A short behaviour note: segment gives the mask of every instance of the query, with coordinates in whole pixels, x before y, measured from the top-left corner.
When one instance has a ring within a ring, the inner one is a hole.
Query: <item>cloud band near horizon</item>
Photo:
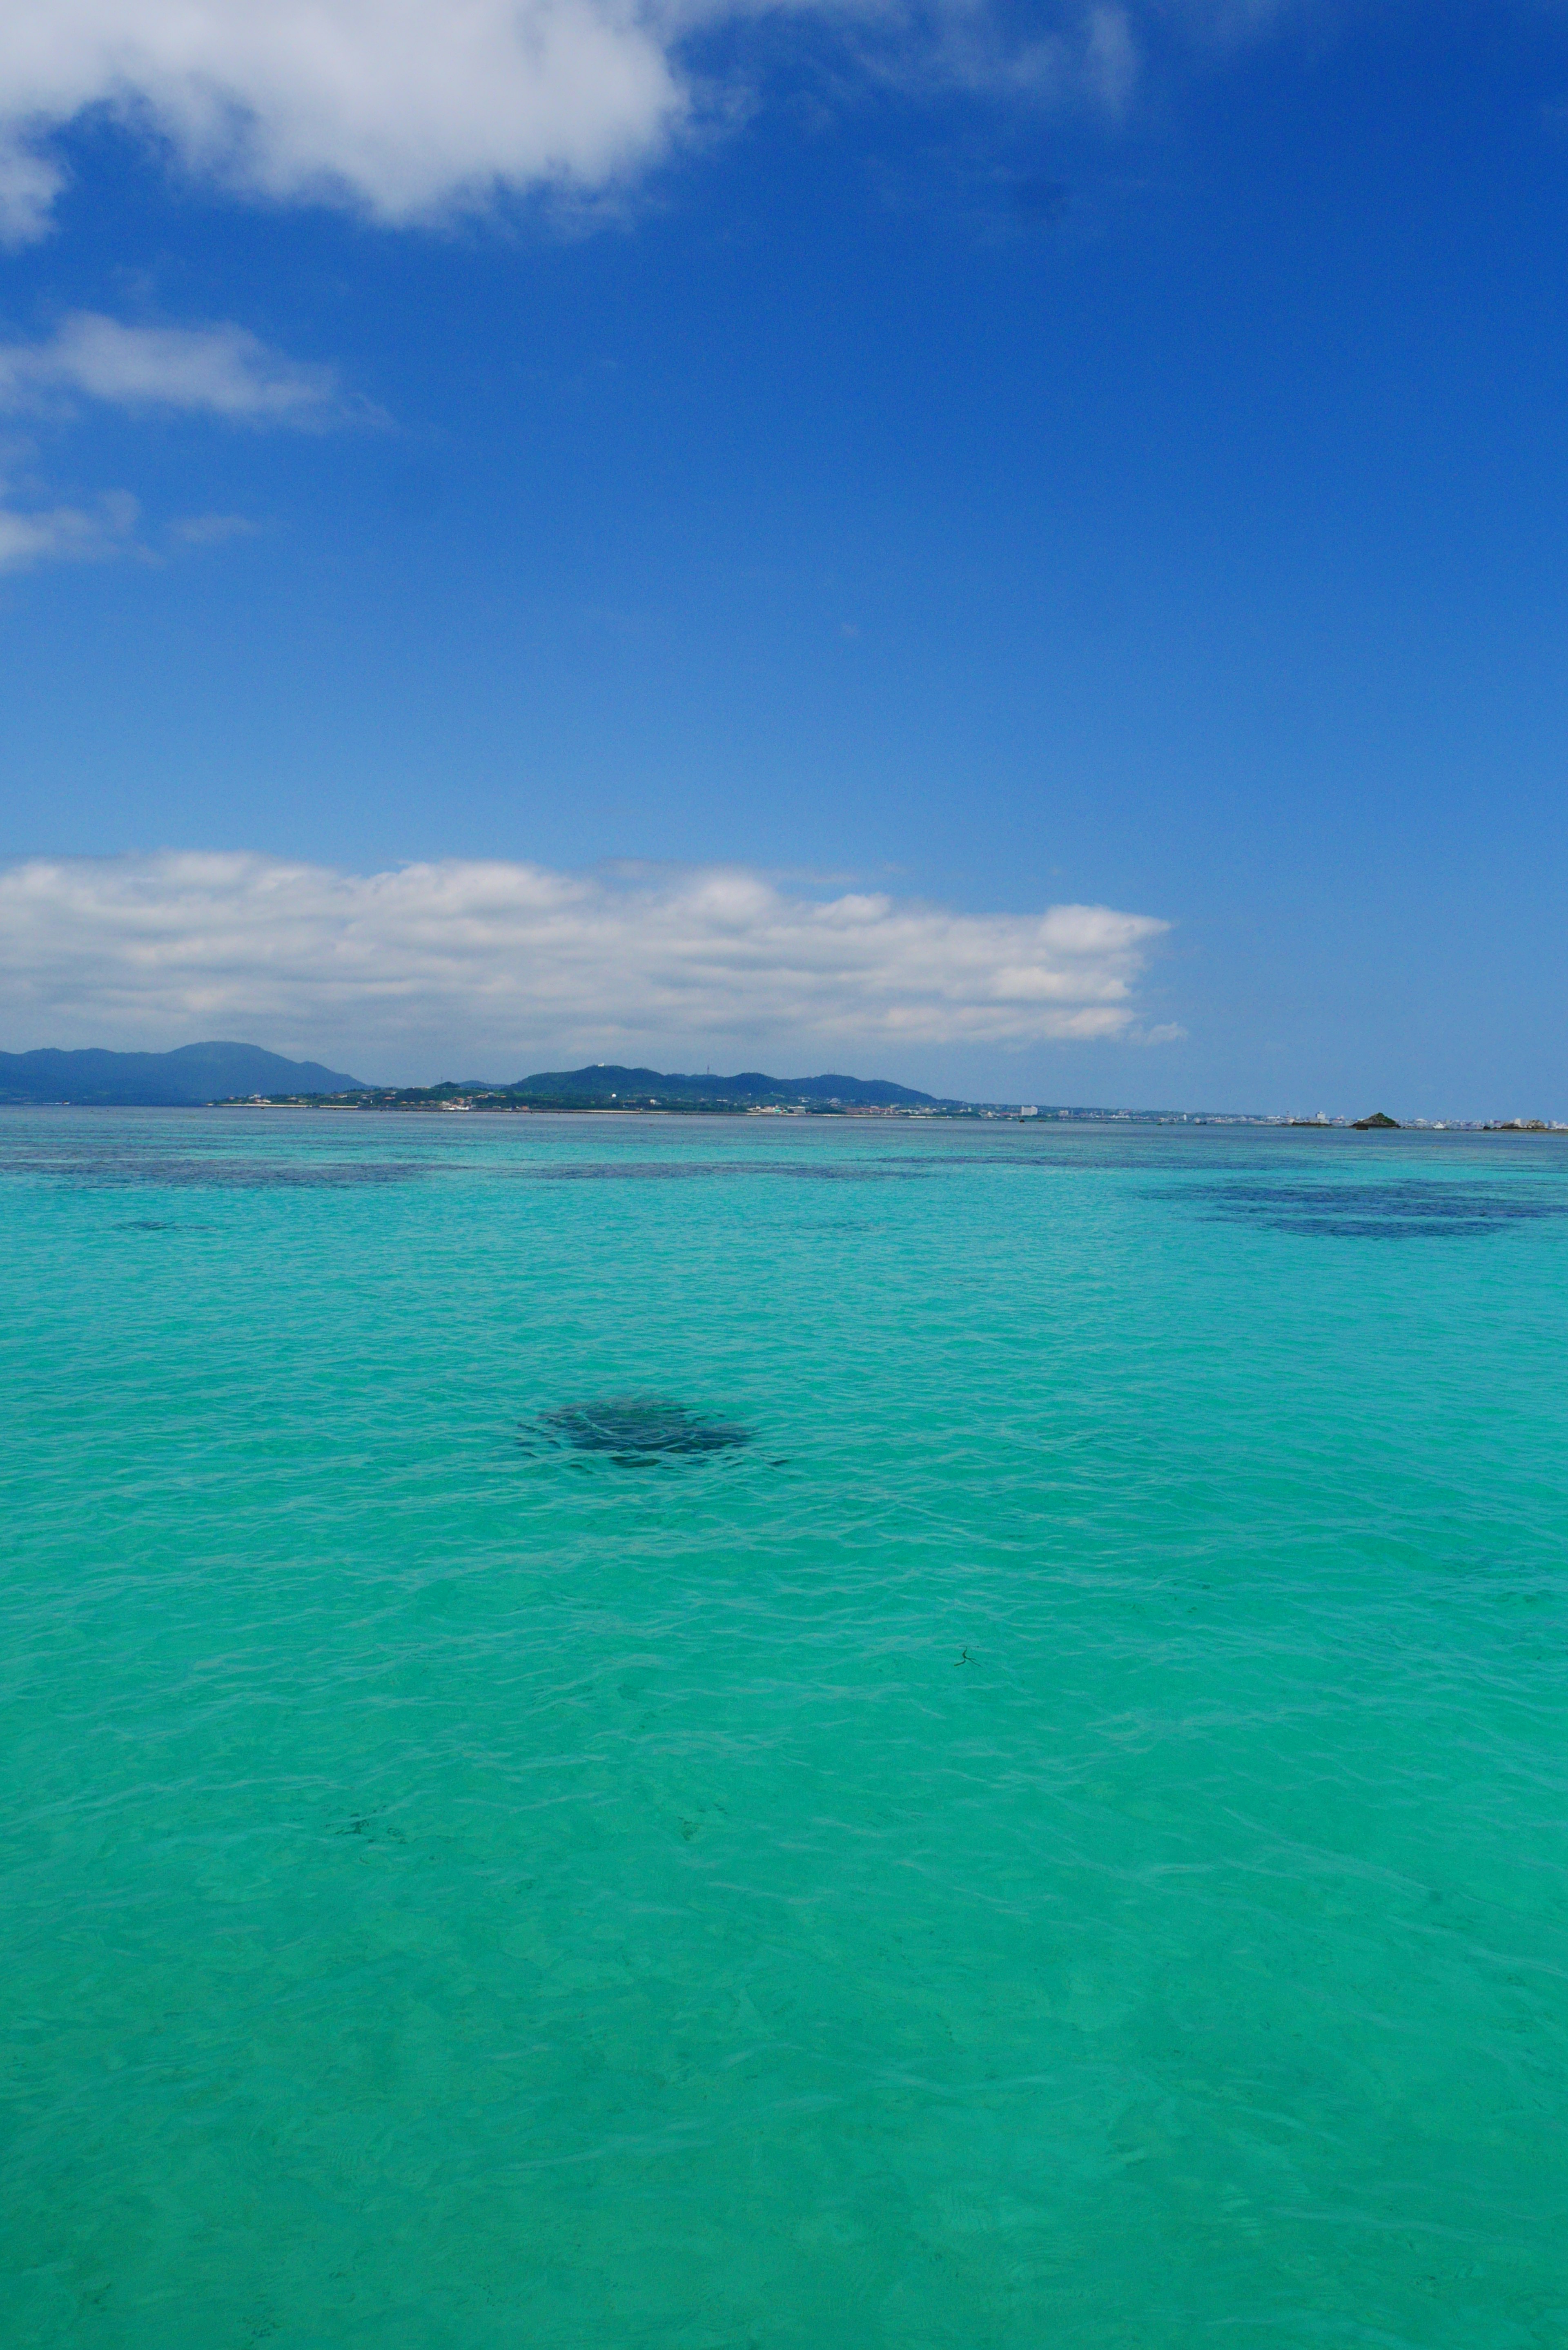
[[[201,1036],[248,1035],[368,1075],[426,1072],[511,1076],[514,1058],[668,1059],[693,1047],[881,1049],[909,1046],[1159,1039],[1142,1028],[1136,989],[1165,920],[1099,906],[1060,905],[1036,914],[969,913],[877,892],[822,896],[744,868],[617,868],[567,874],[521,862],[446,860],[361,876],[250,854],[172,852],[105,859],[34,859],[0,868],[0,978],[7,1048],[94,1044],[162,1047]]]

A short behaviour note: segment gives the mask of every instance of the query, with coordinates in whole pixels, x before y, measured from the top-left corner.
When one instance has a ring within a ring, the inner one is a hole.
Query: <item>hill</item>
[[[529,1097],[588,1103],[658,1101],[661,1107],[674,1100],[746,1104],[812,1102],[827,1106],[936,1107],[950,1106],[929,1095],[886,1081],[861,1079],[836,1073],[800,1078],[777,1078],[754,1070],[729,1076],[659,1072],[653,1069],[609,1065],[593,1065],[577,1070],[535,1074],[506,1089]]]
[[[187,1107],[237,1096],[295,1093],[339,1093],[364,1090],[357,1080],[313,1063],[294,1061],[250,1045],[208,1041],[161,1054],[45,1048],[22,1054],[0,1054],[0,1102],[64,1102],[88,1106]]]

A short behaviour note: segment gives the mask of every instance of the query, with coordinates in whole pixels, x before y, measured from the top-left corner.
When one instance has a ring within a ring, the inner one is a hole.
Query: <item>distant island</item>
[[[970,1107],[964,1103],[939,1097],[885,1080],[867,1080],[839,1073],[781,1079],[755,1070],[731,1075],[670,1073],[618,1065],[591,1065],[576,1070],[537,1073],[493,1091],[528,1099],[597,1107],[655,1107],[701,1106],[747,1107],[762,1106],[940,1109]]]
[[[315,1063],[295,1061],[247,1044],[208,1041],[161,1053],[128,1053],[99,1049],[67,1050],[46,1048],[21,1054],[0,1053],[0,1103],[51,1103],[108,1107],[201,1107],[227,1097],[289,1092],[340,1096],[360,1091],[357,1079]]]
[[[266,1098],[303,1106],[392,1109],[672,1111],[704,1113],[966,1115],[991,1107],[937,1097],[888,1081],[836,1073],[782,1078],[757,1071],[723,1074],[666,1072],[618,1065],[591,1065],[573,1070],[540,1072],[508,1083],[448,1080],[428,1087],[346,1087],[331,1095],[301,1087]]]
[[[315,1110],[655,1113],[1107,1122],[1178,1126],[1288,1127],[1324,1132],[1432,1130],[1563,1134],[1568,1126],[1532,1119],[1396,1121],[1382,1110],[1357,1120],[1323,1116],[1308,1118],[1255,1113],[986,1102],[935,1096],[889,1081],[836,1073],[779,1078],[760,1071],[683,1073],[608,1064],[536,1073],[506,1084],[474,1078],[424,1087],[378,1087],[309,1061],[296,1061],[244,1042],[200,1042],[162,1054],[44,1048],[20,1054],[0,1053],[0,1106],[49,1105],[99,1107],[286,1107]]]

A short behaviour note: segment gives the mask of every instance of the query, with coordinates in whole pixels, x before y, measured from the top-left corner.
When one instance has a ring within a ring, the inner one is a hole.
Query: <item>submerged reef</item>
[[[1509,1188],[1449,1182],[1427,1177],[1413,1180],[1357,1184],[1333,1181],[1252,1183],[1232,1182],[1203,1187],[1197,1193],[1210,1216],[1265,1226],[1279,1232],[1312,1237],[1392,1240],[1475,1236],[1501,1231],[1514,1224],[1568,1215],[1568,1201],[1546,1186]]]
[[[704,1416],[678,1402],[649,1396],[624,1396],[559,1407],[541,1414],[534,1426],[547,1440],[583,1452],[607,1454],[623,1461],[635,1462],[657,1458],[705,1456],[742,1447],[751,1441],[751,1431],[736,1424]]]

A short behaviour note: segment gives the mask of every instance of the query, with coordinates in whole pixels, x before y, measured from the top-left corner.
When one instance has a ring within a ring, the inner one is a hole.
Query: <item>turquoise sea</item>
[[[0,2195],[6,2339],[44,2350],[1145,2350],[1195,2344],[1559,2350],[1568,2338],[1568,1139],[806,1120],[0,1112],[5,2131]]]

